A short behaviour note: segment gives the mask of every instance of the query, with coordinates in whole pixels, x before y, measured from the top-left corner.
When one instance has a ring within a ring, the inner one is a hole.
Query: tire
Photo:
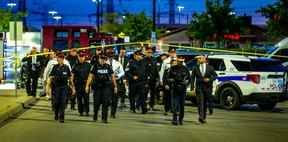
[[[259,103],[258,106],[261,110],[271,110],[275,107],[277,103],[276,102],[273,102],[269,103]]]
[[[220,105],[225,109],[230,110],[234,110],[239,108],[240,106],[240,96],[236,90],[232,87],[226,87],[222,89],[220,93]]]

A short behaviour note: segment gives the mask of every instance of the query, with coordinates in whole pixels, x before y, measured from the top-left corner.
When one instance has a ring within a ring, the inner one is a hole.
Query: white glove
[[[168,90],[171,88],[167,85],[165,85],[165,89]]]

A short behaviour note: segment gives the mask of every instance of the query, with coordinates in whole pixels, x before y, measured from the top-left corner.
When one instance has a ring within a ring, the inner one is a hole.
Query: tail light
[[[247,76],[248,80],[252,81],[253,83],[258,84],[260,83],[260,75],[256,74],[250,74],[248,75]]]

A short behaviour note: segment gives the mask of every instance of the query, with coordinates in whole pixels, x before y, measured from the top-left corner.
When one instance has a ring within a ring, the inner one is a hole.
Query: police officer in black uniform
[[[97,63],[99,63],[99,54],[102,53],[102,49],[103,48],[99,47],[97,49],[96,47],[96,52],[95,53],[91,58],[90,64],[93,66]]]
[[[66,58],[70,65],[72,69],[73,69],[75,65],[79,62],[77,54],[77,50],[74,48],[70,49],[70,50],[69,54]],[[69,99],[71,104],[71,109],[74,110],[75,110],[76,98],[77,97],[71,94],[71,90],[69,90],[69,97],[68,101]]]
[[[111,96],[115,93],[117,92],[116,80],[111,65],[108,64],[107,57],[105,54],[101,53],[100,55],[99,53],[99,63],[96,63],[92,68],[89,75],[85,90],[86,90],[86,93],[89,93],[91,83],[94,82],[92,86],[92,87],[94,91],[94,113],[93,120],[97,122],[98,116],[98,112],[101,105],[102,105],[102,122],[104,123],[108,123],[108,113],[109,105],[111,101]]]
[[[31,52],[27,56],[22,59],[22,62],[25,68],[23,71],[23,73],[26,79],[25,80],[26,91],[29,97],[30,96],[36,97],[36,93],[38,84],[38,80],[41,74],[42,67],[41,64],[41,57],[39,56],[34,55],[37,54],[37,49],[34,47],[33,46]]]
[[[179,121],[180,126],[181,125],[183,124],[184,112],[184,108],[186,92],[187,85],[189,84],[190,76],[190,75],[189,71],[187,67],[183,65],[184,59],[185,58],[180,57],[179,56],[177,60],[171,60],[171,67],[168,72],[167,71],[165,75],[164,73],[164,81],[169,83],[170,84],[169,86],[165,86],[165,88],[171,92],[171,99],[172,111],[173,115],[172,122],[173,125],[177,125]]]
[[[69,68],[68,66],[64,64],[64,54],[61,52],[56,53],[58,64],[54,66],[49,76],[49,77],[47,85],[47,94],[51,96],[52,90],[51,88],[53,88],[53,97],[55,97],[53,103],[54,101],[55,120],[58,120],[62,123],[64,123],[64,118],[66,102],[68,95],[68,90],[70,86],[71,88],[73,96],[75,94],[75,90],[73,82],[71,77],[71,73]]]
[[[159,75],[158,73],[157,66],[156,62],[152,56],[153,55],[153,51],[152,47],[146,47],[145,52],[145,58],[143,60],[145,61],[143,61],[146,66],[147,75],[148,87],[146,91],[146,96],[148,96],[148,92],[150,94],[150,98],[149,103],[150,109],[152,110],[154,109],[156,93],[156,84],[159,79]]]
[[[77,56],[79,56],[79,62],[73,67],[72,72],[72,79],[74,82],[75,87],[76,91],[76,95],[78,106],[78,111],[81,117],[82,116],[85,111],[85,115],[88,116],[89,116],[89,94],[86,93],[85,90],[86,85],[91,68],[91,64],[85,61],[86,57],[86,55],[85,53],[81,53]]]
[[[141,106],[142,112],[142,114],[145,114],[147,111],[147,106],[146,102],[147,98],[145,92],[148,84],[147,83],[147,76],[146,65],[144,64],[142,55],[141,51],[136,51],[133,56],[133,58],[129,63],[126,69],[126,77],[128,81],[129,85],[129,92],[130,106],[130,110],[135,113],[136,113],[136,108],[139,109]],[[136,101],[136,107],[135,105],[135,99]]]

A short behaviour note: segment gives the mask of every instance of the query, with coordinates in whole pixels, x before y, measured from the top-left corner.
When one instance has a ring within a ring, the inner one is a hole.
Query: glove
[[[165,89],[167,90],[171,90],[170,89],[169,85],[165,85]]]
[[[86,86],[85,91],[88,95],[90,91],[90,89],[91,88],[87,87]]]
[[[118,88],[116,86],[114,89],[114,94],[117,94],[118,92]]]

